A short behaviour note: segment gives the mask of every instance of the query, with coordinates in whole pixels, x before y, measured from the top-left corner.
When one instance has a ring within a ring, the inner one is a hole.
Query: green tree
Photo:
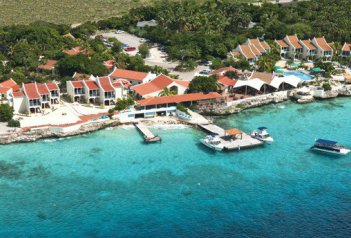
[[[166,87],[166,88],[163,89],[159,94],[159,96],[167,96],[176,95],[176,91],[170,89]]]
[[[141,44],[138,48],[138,50],[142,58],[146,58],[150,53],[150,45],[146,43]]]
[[[0,122],[7,122],[11,120],[13,116],[13,112],[14,112],[13,108],[7,104],[0,104]]]
[[[219,89],[219,85],[217,80],[217,76],[215,75],[213,75],[209,77],[203,76],[197,76],[190,82],[189,87],[189,92],[193,93],[200,92],[208,93],[209,92],[215,92]]]

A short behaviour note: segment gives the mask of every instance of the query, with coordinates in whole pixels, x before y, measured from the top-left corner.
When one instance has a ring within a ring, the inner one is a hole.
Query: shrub
[[[13,116],[13,108],[11,107],[7,104],[1,104],[0,107],[0,122],[7,122],[11,120]]]
[[[177,107],[177,110],[181,111],[189,115],[188,109],[182,104],[178,103],[180,104],[177,104],[176,109]]]
[[[331,91],[331,89],[332,89],[330,84],[328,83],[324,83],[322,86],[325,92],[326,91]]]
[[[17,120],[12,119],[8,121],[8,126],[11,127],[20,127],[20,122]]]

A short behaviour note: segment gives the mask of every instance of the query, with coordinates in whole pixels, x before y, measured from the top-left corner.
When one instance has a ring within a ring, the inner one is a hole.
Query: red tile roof
[[[71,77],[77,80],[88,80],[90,79],[90,75],[86,74],[78,73],[77,72]]]
[[[260,42],[262,46],[265,50],[269,50],[270,48],[270,47],[266,41],[260,41]]]
[[[95,81],[91,80],[84,80],[85,85],[87,86],[89,90],[95,90],[99,89],[99,87],[96,83]]]
[[[214,99],[219,99],[223,97],[219,94],[215,92],[211,92],[207,94],[203,93],[198,93],[179,95],[167,96],[150,98],[137,101],[137,103],[143,106],[157,105],[171,103],[177,103],[195,101],[207,100]]]
[[[72,56],[82,54],[86,54],[87,52],[87,51],[82,49],[82,47],[78,46],[73,48],[72,49],[63,51],[64,53]]]
[[[99,84],[100,84],[102,88],[105,92],[114,91],[114,87],[112,85],[109,77],[107,76],[105,77],[98,77]]]
[[[148,94],[160,91],[167,87],[174,82],[176,83],[181,82],[180,85],[184,87],[188,87],[189,83],[189,82],[182,81],[178,80],[176,81],[165,75],[161,74],[153,80],[147,83],[142,84],[134,86],[131,89],[138,93],[138,94],[143,96]]]
[[[256,71],[255,73],[254,71],[250,77],[250,79],[255,79],[255,78],[259,79],[264,82],[268,84],[270,84],[274,77],[274,74],[272,73],[262,72],[258,72]]]
[[[113,81],[112,85],[115,87],[120,87],[129,88],[131,85],[129,81],[123,79],[119,79],[114,81]]]
[[[343,46],[342,51],[346,51],[347,52],[351,51],[351,44],[349,43],[345,43]]]
[[[238,73],[236,74],[240,74],[242,73],[238,70],[232,67],[222,67],[224,68],[220,68],[211,72],[210,75],[221,75],[227,72],[228,71],[232,71]]]
[[[239,46],[241,49],[242,53],[245,58],[250,59],[254,59],[256,56],[254,52],[252,50],[251,46],[247,45],[241,45]]]
[[[10,80],[7,80],[3,82],[0,83],[0,87],[5,88],[12,88],[14,92],[15,91],[18,91],[20,87],[13,79],[8,79]]]
[[[14,92],[12,93],[14,97],[23,97],[24,95],[24,93],[22,92]]]
[[[184,87],[188,88],[190,83],[189,81],[179,80],[175,80],[173,81],[180,85]]]
[[[234,80],[226,76],[223,76],[219,78],[218,81],[219,82],[225,86],[235,86],[235,85],[237,82],[237,80]]]
[[[54,82],[49,82],[47,83],[46,84],[47,87],[50,91],[55,90],[59,90],[59,89],[58,85]]]
[[[288,47],[288,44],[283,40],[276,40],[276,42],[280,47],[284,48]]]
[[[24,84],[23,87],[24,91],[26,95],[29,99],[39,99],[41,98],[37,89],[37,87],[35,83],[30,83],[28,84]]]
[[[304,45],[310,50],[316,50],[316,48],[312,43],[310,40],[301,40],[302,44],[303,45]]]
[[[37,84],[37,89],[40,95],[46,95],[51,93],[49,91],[45,84]]]
[[[323,51],[332,51],[332,49],[328,43],[326,41],[324,37],[318,37],[320,38],[315,38],[316,41],[319,47],[322,48]]]
[[[109,76],[131,80],[139,81],[143,81],[148,75],[148,73],[135,71],[122,69],[118,69],[116,68]]]
[[[74,88],[83,88],[84,86],[82,82],[83,81],[71,81],[72,84]]]
[[[12,89],[10,88],[6,88],[0,87],[0,93],[5,93],[9,91],[10,90]]]
[[[108,60],[103,62],[104,66],[108,69],[112,69],[113,68],[115,64],[115,60]]]
[[[53,70],[55,67],[58,61],[54,60],[46,60],[48,61],[44,64],[39,65],[38,68],[44,70]]]
[[[265,49],[262,45],[258,39],[250,39],[248,40],[251,45],[253,45],[256,49],[262,53],[265,53],[266,50]]]
[[[300,45],[299,40],[297,36],[295,35],[294,35],[287,36],[288,39],[294,48],[298,48],[296,49],[302,48],[301,43]]]

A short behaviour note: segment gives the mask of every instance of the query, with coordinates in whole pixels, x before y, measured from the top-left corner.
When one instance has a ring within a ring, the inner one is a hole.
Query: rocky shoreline
[[[56,126],[28,129],[30,130],[21,130],[4,135],[0,135],[0,144],[6,144],[24,142],[33,142],[41,139],[56,138],[61,138],[85,134],[110,127],[117,127],[123,125],[130,125],[134,123],[122,123],[117,119],[111,119],[113,120],[108,120],[92,122],[75,126],[78,127],[70,131],[61,130],[60,126]],[[284,92],[274,93],[256,97],[233,101],[228,104],[219,103],[215,103],[198,105],[198,113],[208,116],[223,116],[241,112],[243,110],[251,108],[258,107],[274,103],[280,103],[292,99],[295,92],[291,91],[289,92]],[[192,124],[175,117],[168,117],[170,118],[150,119],[143,119],[142,122],[149,126],[158,125],[187,125],[194,126]],[[341,89],[329,91],[314,97],[319,100],[324,100],[339,97],[347,97],[351,96],[351,90],[348,88],[341,88]]]

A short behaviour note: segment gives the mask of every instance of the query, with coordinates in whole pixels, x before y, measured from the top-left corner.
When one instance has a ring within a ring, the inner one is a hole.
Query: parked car
[[[136,47],[128,47],[123,50],[127,52],[135,51],[136,49]]]
[[[140,43],[144,43],[148,41],[147,40],[143,38],[142,37],[139,41]]]
[[[206,61],[204,65],[207,66],[211,66],[212,65],[212,61],[207,61],[207,63]]]
[[[207,75],[211,73],[213,71],[209,69],[206,70],[203,70],[198,73],[201,75]]]
[[[114,33],[119,34],[124,33],[126,31],[120,30],[118,30]]]

